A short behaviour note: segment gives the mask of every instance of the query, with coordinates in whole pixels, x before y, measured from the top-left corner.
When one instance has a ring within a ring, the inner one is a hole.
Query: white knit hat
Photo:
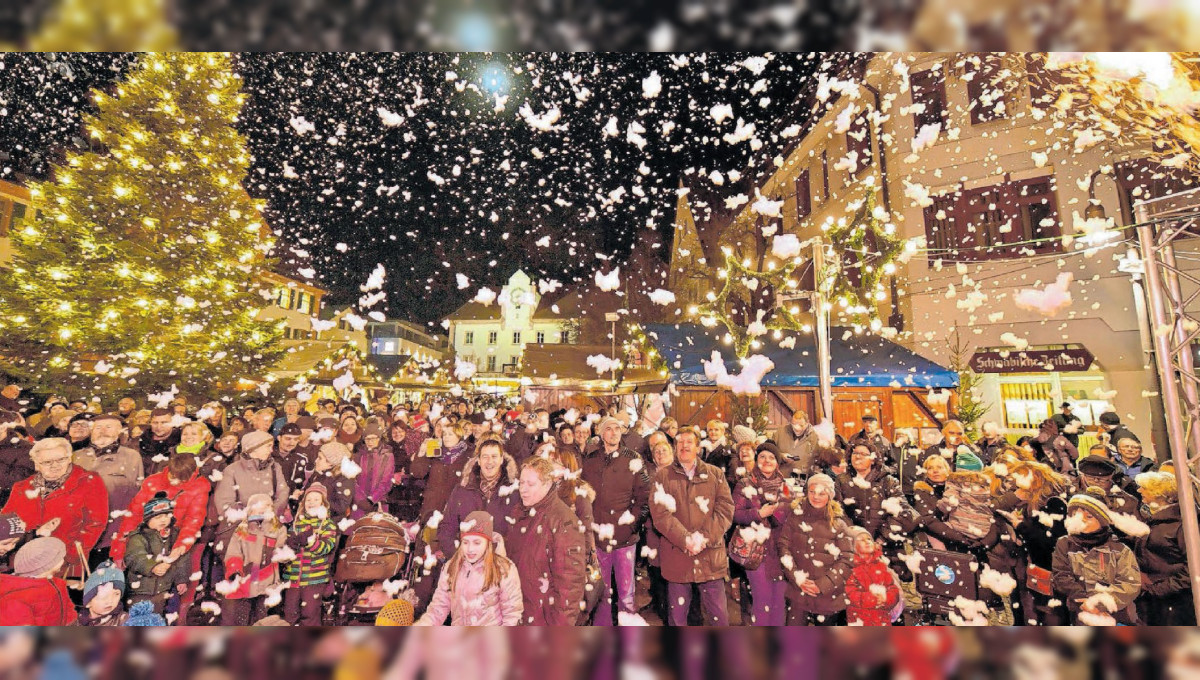
[[[757,435],[753,429],[744,425],[735,425],[732,429],[732,434],[735,444],[739,444],[743,442],[750,442],[754,443],[757,439]]]

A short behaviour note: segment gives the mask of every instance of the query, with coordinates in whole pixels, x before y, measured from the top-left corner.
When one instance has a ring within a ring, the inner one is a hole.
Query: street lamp
[[[613,312],[605,313],[605,320],[611,324],[611,330],[610,334],[611,344],[611,355],[612,363],[610,364],[611,378],[613,384],[612,388],[615,394],[617,384],[615,372],[616,368],[615,337],[615,332],[616,324],[620,318],[620,314]]]

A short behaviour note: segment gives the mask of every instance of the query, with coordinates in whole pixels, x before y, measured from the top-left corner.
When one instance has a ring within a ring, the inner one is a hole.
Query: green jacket
[[[190,576],[189,569],[190,562],[189,555],[185,554],[162,576],[155,576],[152,571],[160,562],[157,558],[169,554],[178,534],[178,530],[173,524],[166,537],[144,525],[138,531],[129,537],[125,556],[126,574],[129,585],[128,596],[152,596],[169,593],[177,584],[186,584]]]

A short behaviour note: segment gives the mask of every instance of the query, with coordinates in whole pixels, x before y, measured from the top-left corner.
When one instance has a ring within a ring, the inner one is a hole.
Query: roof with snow
[[[958,386],[958,373],[926,359],[899,345],[878,336],[856,335],[848,328],[834,327],[830,332],[831,373],[833,387],[953,388]],[[725,331],[719,328],[709,329],[697,324],[646,324],[646,336],[666,361],[672,383],[705,386],[715,384],[706,376],[702,360],[710,360],[714,351],[720,351],[730,375],[740,373],[741,369],[729,346],[720,341]],[[762,380],[762,386],[819,386],[815,335],[796,332],[784,332],[780,341],[768,339],[760,353],[772,361],[776,367]],[[791,349],[778,346],[789,337],[795,337],[795,346]]]
[[[502,316],[502,311],[499,305],[496,304],[486,305],[473,300],[466,303],[445,318],[450,321],[467,321],[500,320]]]
[[[536,385],[555,380],[567,382],[607,381],[611,378],[609,372],[600,373],[592,366],[587,363],[588,357],[593,355],[610,356],[612,352],[610,345],[584,345],[548,343],[526,345],[522,361],[522,376],[530,378]],[[622,382],[655,382],[660,384],[665,381],[656,371],[646,368],[627,368],[622,371]]]

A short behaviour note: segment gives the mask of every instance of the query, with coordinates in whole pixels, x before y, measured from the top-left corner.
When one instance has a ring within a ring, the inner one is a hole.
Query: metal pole
[[[1175,270],[1177,266],[1173,246],[1165,243],[1160,251],[1162,261],[1168,266],[1163,270],[1171,299],[1180,305],[1183,297],[1178,275]],[[1190,344],[1186,343],[1188,333],[1180,323],[1174,323],[1174,334],[1180,371],[1186,375],[1195,375],[1194,360]],[[1189,409],[1188,415],[1194,424],[1198,415],[1195,411],[1200,400],[1195,381],[1183,379],[1179,381],[1185,395],[1185,402]],[[1200,453],[1200,428],[1194,425],[1190,428],[1192,452]],[[1175,309],[1173,313],[1177,316],[1184,314],[1184,309]]]
[[[1194,611],[1200,621],[1200,526],[1198,522],[1188,459],[1186,436],[1177,383],[1171,362],[1171,340],[1167,336],[1153,332],[1156,363],[1159,371],[1171,456],[1175,471],[1188,566],[1192,590]],[[1154,226],[1143,223],[1148,222],[1148,211],[1143,204],[1136,207],[1138,223],[1137,232],[1145,269],[1146,284],[1152,327],[1156,329],[1168,322],[1164,299],[1164,290],[1155,247]]]
[[[832,409],[831,362],[829,340],[829,321],[823,289],[824,259],[824,242],[816,238],[813,249],[813,264],[815,272],[814,280],[816,284],[813,299],[814,312],[816,320],[816,332],[819,384],[819,392],[824,419],[833,420]]]

